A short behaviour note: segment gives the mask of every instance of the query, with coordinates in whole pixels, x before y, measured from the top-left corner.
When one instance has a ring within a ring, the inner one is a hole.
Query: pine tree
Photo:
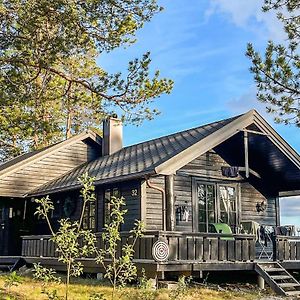
[[[31,149],[38,149],[68,137],[88,127],[97,127],[106,116],[117,111],[121,114],[123,119],[131,122],[138,123],[145,119],[151,119],[158,112],[149,105],[159,95],[171,92],[173,81],[160,77],[158,70],[150,77],[150,53],[145,53],[143,57],[129,62],[127,74],[110,74],[97,64],[98,57],[117,48],[131,45],[136,41],[134,33],[162,9],[152,0],[17,0],[0,1],[0,145],[2,157],[10,157]]]
[[[277,11],[277,17],[282,23],[287,36],[287,41],[281,44],[276,44],[272,41],[269,41],[263,58],[249,42],[246,55],[251,59],[252,63],[250,70],[254,75],[258,90],[257,95],[259,100],[267,105],[267,111],[275,115],[275,121],[280,123],[289,124],[294,124],[300,128],[300,57],[299,53],[300,33],[300,0],[265,0],[263,11],[266,12],[273,10]]]

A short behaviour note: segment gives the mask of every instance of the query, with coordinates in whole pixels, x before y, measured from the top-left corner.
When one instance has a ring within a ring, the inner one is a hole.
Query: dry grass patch
[[[155,291],[148,291],[146,292],[133,287],[130,287],[117,292],[115,299],[120,300],[173,300],[177,299],[184,300],[194,300],[198,299],[213,300],[256,300],[261,298],[257,291],[242,292],[220,291],[213,290],[206,288],[191,288],[183,294],[178,295],[171,291],[162,289]],[[22,283],[18,286],[11,287],[10,299],[4,288],[5,278],[4,276],[0,276],[0,300],[12,299],[21,300],[36,300],[38,299],[45,300],[49,298],[44,294],[42,294],[42,286],[41,282],[32,279],[28,277],[22,277]],[[91,279],[74,279],[70,286],[70,290],[69,299],[74,300],[90,300],[91,295],[94,294],[103,295],[104,299],[111,300],[112,288],[108,286],[102,285],[99,281]],[[46,286],[48,290],[57,290],[59,296],[64,297],[64,288],[63,284],[52,283]]]

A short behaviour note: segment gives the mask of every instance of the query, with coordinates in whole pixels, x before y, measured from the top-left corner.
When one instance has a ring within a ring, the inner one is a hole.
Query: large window
[[[237,192],[236,185],[219,184],[215,183],[210,183],[196,182],[195,186],[196,188],[196,206],[197,208],[196,217],[198,229],[199,232],[209,232],[209,224],[214,223],[225,223],[229,225],[234,232],[237,225]]]

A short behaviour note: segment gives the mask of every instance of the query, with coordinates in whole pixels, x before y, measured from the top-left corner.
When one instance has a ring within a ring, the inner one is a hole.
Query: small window
[[[96,213],[96,205],[95,201],[91,201],[93,202],[88,202],[85,208],[85,209],[83,217],[83,223],[82,225],[83,229],[89,229],[94,231],[96,228],[96,223],[95,219]]]
[[[111,206],[111,193],[110,189],[106,190],[105,189],[104,202],[104,224],[109,224],[110,222]]]
[[[111,203],[111,197],[114,197],[119,198],[121,195],[120,190],[117,188],[112,188],[114,189],[109,189],[105,190],[104,197],[104,224],[109,224],[110,222],[112,206]]]
[[[52,210],[51,211],[51,218],[56,219],[60,219],[62,216],[62,209],[61,200],[59,199],[55,199],[53,202],[54,209]]]

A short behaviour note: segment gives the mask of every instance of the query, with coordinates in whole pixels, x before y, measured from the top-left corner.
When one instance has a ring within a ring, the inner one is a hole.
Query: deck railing
[[[195,261],[200,262],[231,261],[253,261],[255,258],[255,236],[251,235],[241,235],[237,234],[231,235],[211,233],[195,233],[156,231],[147,231],[142,238],[138,240],[135,246],[135,253],[134,258],[138,260],[153,260],[152,251],[153,244],[158,240],[164,241],[168,244],[169,250],[169,256],[168,261]],[[22,255],[26,257],[57,257],[54,243],[50,240],[50,236],[42,235],[40,236],[26,236],[22,237]],[[119,252],[122,245],[125,244],[129,236],[129,232],[123,232],[119,248]],[[97,233],[98,244],[100,248],[102,244],[101,233]]]
[[[298,236],[277,236],[275,237],[274,250],[274,258],[275,260],[284,261],[296,260],[300,260],[300,237]]]

